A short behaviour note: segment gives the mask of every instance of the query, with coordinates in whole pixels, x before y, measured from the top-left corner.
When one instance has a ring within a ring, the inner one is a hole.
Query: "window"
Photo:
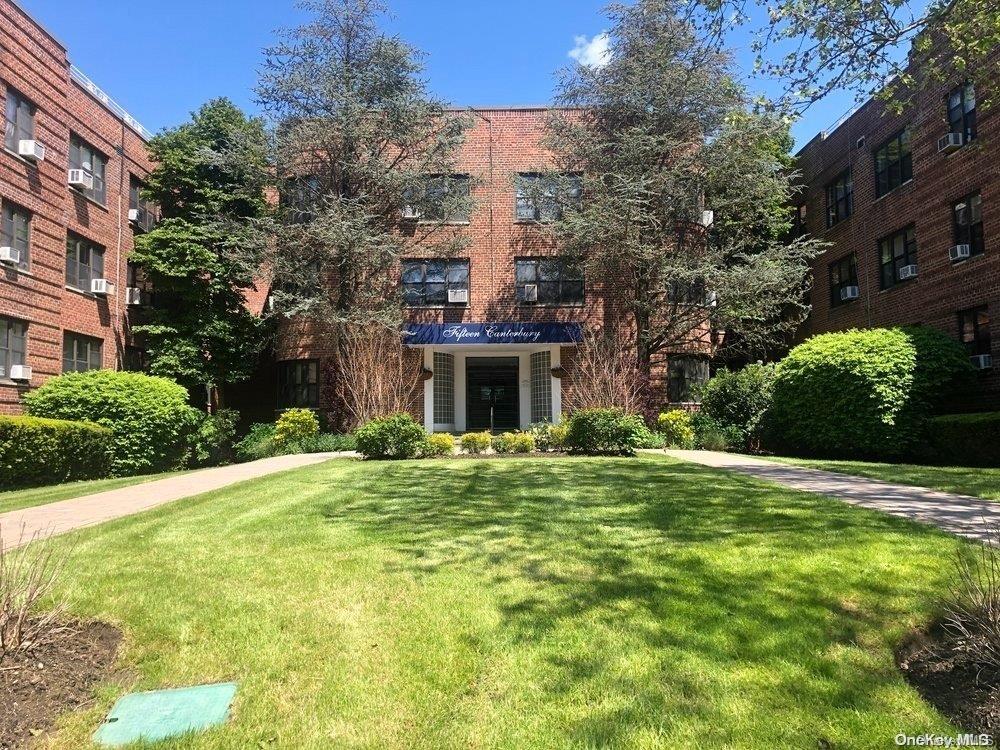
[[[130,221],[137,230],[144,232],[150,231],[154,225],[157,213],[155,204],[143,197],[143,183],[133,175],[130,179],[129,205],[130,213]],[[134,219],[132,212],[135,212]]]
[[[833,182],[829,183],[826,188],[827,227],[831,227],[840,221],[849,217],[853,212],[853,186],[850,168],[839,175]]]
[[[568,205],[578,203],[582,192],[581,177],[575,174],[552,176],[536,173],[520,173],[516,180],[516,220],[521,221],[538,221],[542,222],[555,221],[562,217],[564,208]]]
[[[8,87],[6,97],[4,140],[4,147],[13,152],[18,153],[19,140],[34,140],[34,123],[36,108],[25,98],[13,89]]]
[[[5,318],[0,318],[0,378],[9,378],[12,366],[25,364],[27,328],[25,323]]]
[[[807,204],[800,204],[793,209],[792,222],[792,238],[798,238],[803,237],[808,233],[807,222]]]
[[[690,281],[674,279],[669,282],[666,295],[667,301],[674,304],[697,305],[703,306],[712,304],[715,298],[714,294],[708,290],[703,280]]]
[[[319,405],[319,383],[318,360],[295,360],[277,363],[277,378],[278,386],[277,405],[279,409],[300,408],[316,409]]]
[[[917,245],[915,237],[915,227],[911,225],[879,241],[878,246],[879,252],[881,289],[889,289],[901,281],[899,273],[901,268],[917,264]]]
[[[448,290],[469,290],[469,259],[412,259],[402,261],[402,278],[404,302],[410,306],[448,305]]]
[[[436,352],[433,355],[433,395],[434,423],[441,425],[455,425],[455,376],[454,355],[446,353]]]
[[[99,339],[67,332],[64,335],[63,358],[63,372],[83,372],[102,368],[102,354],[103,342]]]
[[[523,258],[515,260],[516,298],[519,304],[576,305],[584,303],[584,281],[583,272],[574,264],[562,258]],[[535,291],[531,293],[532,286]]]
[[[407,205],[403,215],[431,222],[468,223],[469,216],[470,176],[466,175],[429,175],[424,177],[420,190],[410,192],[405,198]]]
[[[316,207],[320,200],[321,187],[320,178],[315,175],[290,176],[286,181],[280,195],[282,207],[286,209],[286,219],[291,223],[295,224],[308,223],[316,217]]]
[[[876,196],[880,197],[895,189],[912,178],[912,157],[910,147],[909,129],[905,129],[888,140],[875,153]]]
[[[954,240],[955,244],[969,244],[971,256],[983,253],[985,249],[981,205],[981,194],[977,192],[963,198],[953,205],[953,220]]]
[[[80,190],[83,194],[100,204],[104,205],[107,199],[105,177],[107,158],[88,143],[75,135],[70,136],[69,165],[71,169],[82,169],[93,178],[93,188]]]
[[[531,416],[531,423],[552,422],[552,377],[551,354],[548,350],[530,354]]]
[[[671,403],[697,402],[701,399],[698,395],[697,388],[709,380],[709,364],[707,359],[689,356],[673,357],[668,361],[668,397]]]
[[[104,248],[81,237],[72,233],[68,233],[67,238],[66,273],[66,285],[79,290],[90,291],[92,279],[104,278]]]
[[[20,251],[20,258],[18,266],[21,270],[27,271],[29,267],[30,233],[31,214],[26,210],[5,201],[0,209],[0,246],[8,246]]]
[[[850,302],[851,298],[844,299],[843,290],[849,287],[858,287],[856,255],[853,253],[830,264],[830,282],[831,306],[837,306]]]
[[[948,117],[950,132],[963,134],[964,142],[974,140],[977,134],[976,127],[976,101],[974,85],[970,82],[952,89],[948,98]]]
[[[958,312],[959,333],[961,342],[965,345],[970,356],[975,356],[985,354],[991,354],[990,323],[987,305],[984,305]]]

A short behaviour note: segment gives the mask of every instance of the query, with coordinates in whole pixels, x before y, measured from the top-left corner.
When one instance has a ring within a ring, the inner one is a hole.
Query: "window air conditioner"
[[[36,162],[44,161],[45,157],[45,147],[40,142],[33,140],[20,140],[18,143],[18,154],[29,161]]]
[[[951,247],[949,251],[949,257],[952,262],[956,262],[968,259],[971,254],[971,249],[969,244],[959,244]]]
[[[840,297],[842,301],[848,301],[858,299],[860,292],[859,287],[855,285],[849,285],[841,289]]]
[[[981,354],[970,357],[973,367],[981,370],[990,369],[992,366],[992,358],[990,354]]]
[[[964,138],[962,133],[951,132],[938,139],[938,152],[946,154],[951,153],[961,148],[964,142]]]
[[[917,277],[918,267],[914,263],[900,268],[898,272],[898,276],[899,280],[904,280]]]
[[[524,302],[538,302],[538,289],[536,284],[525,284],[523,290],[523,296]]]
[[[68,172],[68,184],[72,187],[83,189],[93,189],[94,183],[94,179],[91,174],[82,169],[70,169]]]
[[[448,289],[448,302],[452,304],[467,304],[468,302],[469,294],[468,289]]]
[[[135,287],[128,287],[126,290],[126,304],[130,306],[138,306],[142,304],[142,289]]]
[[[91,292],[96,295],[106,296],[115,294],[115,285],[107,280],[105,279],[99,278],[91,280]]]
[[[0,247],[0,263],[11,265],[18,265],[20,262],[20,250],[16,248],[7,246]]]
[[[14,381],[27,382],[31,380],[32,376],[32,370],[30,366],[20,365],[13,365],[10,369],[9,378]]]

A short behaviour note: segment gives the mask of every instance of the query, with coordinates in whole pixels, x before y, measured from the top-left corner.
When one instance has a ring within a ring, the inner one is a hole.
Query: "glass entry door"
[[[496,432],[519,429],[519,358],[480,357],[466,358],[467,404],[467,429],[471,431],[487,430]]]

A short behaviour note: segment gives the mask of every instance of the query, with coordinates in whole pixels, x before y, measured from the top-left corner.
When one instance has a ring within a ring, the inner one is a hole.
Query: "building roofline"
[[[68,50],[68,47],[43,24],[39,21],[28,11],[24,8],[18,0],[9,0],[12,6],[22,13],[29,21],[37,27],[47,36],[53,41],[65,52]]]
[[[86,93],[137,134],[145,141],[148,141],[155,135],[128,113],[125,109],[99,87],[75,65],[70,65],[70,72],[71,82],[77,85]]]

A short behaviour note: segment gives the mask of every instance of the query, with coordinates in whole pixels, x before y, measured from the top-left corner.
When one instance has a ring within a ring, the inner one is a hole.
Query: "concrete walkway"
[[[0,514],[0,529],[4,548],[13,548],[27,543],[37,538],[43,538],[141,512],[177,500],[201,494],[239,482],[354,454],[328,453],[280,456],[247,463],[200,470],[131,486]]]
[[[743,455],[706,451],[667,450],[666,454],[676,458],[710,467],[737,472],[783,485],[795,489],[827,495],[857,505],[933,525],[951,533],[981,541],[987,541],[989,528],[1000,529],[1000,503],[908,485],[890,483],[867,478],[777,463]]]

